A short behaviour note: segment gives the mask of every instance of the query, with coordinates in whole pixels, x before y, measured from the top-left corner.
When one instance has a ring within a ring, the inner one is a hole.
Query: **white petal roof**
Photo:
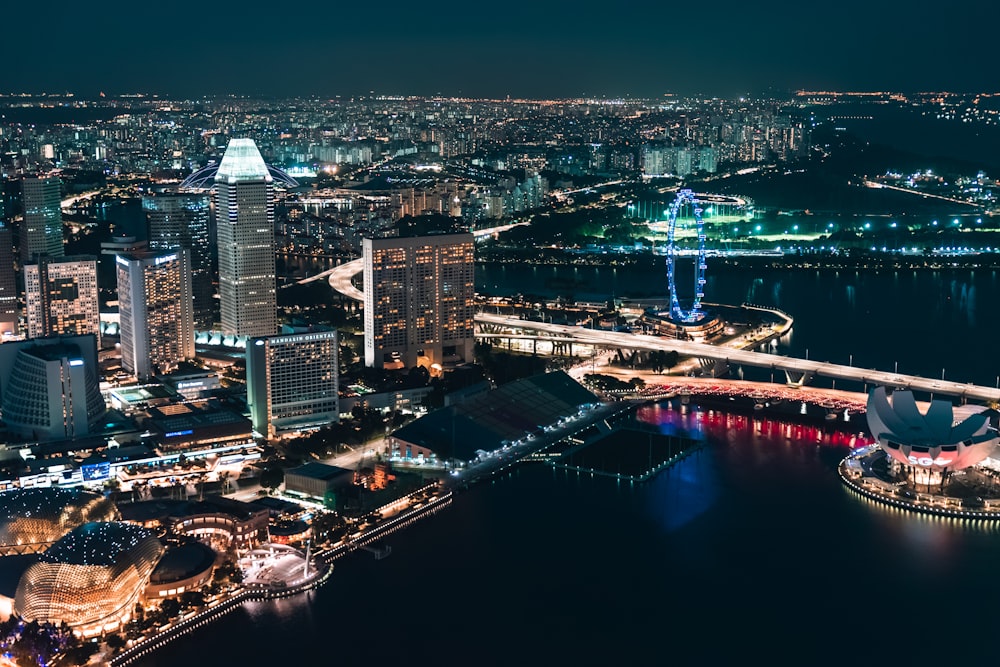
[[[870,392],[867,408],[867,418],[870,430],[876,438],[884,437],[903,444],[929,446],[959,443],[971,440],[979,441],[988,435],[988,419],[983,406],[978,413],[968,414],[968,408],[961,411],[969,416],[955,424],[955,411],[950,401],[933,400],[925,413],[921,413],[912,393],[908,391],[895,391],[889,397],[884,387],[878,387]]]

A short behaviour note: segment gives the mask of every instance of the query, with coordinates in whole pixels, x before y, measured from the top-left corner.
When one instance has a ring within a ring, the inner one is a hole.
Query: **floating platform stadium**
[[[703,444],[700,440],[683,435],[664,434],[654,427],[635,422],[604,435],[595,427],[586,430],[576,437],[590,435],[583,443],[564,452],[557,459],[548,461],[554,468],[595,475],[614,478],[620,481],[644,482],[699,448]]]
[[[889,392],[882,386],[870,392],[866,412],[869,428],[877,443],[854,452],[840,463],[839,472],[844,483],[860,495],[883,504],[905,510],[957,518],[1000,521],[1000,460],[993,458],[1000,436],[990,422],[995,420],[997,413],[983,406],[964,405],[955,407],[947,400],[933,400],[922,411],[910,391]]]
[[[726,231],[731,231],[732,225],[748,224],[757,217],[753,200],[747,197],[705,193],[692,193],[702,209],[701,215],[705,224],[712,233],[716,227],[726,227]],[[639,201],[626,207],[629,217],[648,221],[649,229],[656,234],[666,234],[669,226],[669,211],[670,201]],[[683,223],[693,221],[695,204],[686,202],[678,212],[677,219]],[[693,233],[683,230],[680,237],[694,237]]]

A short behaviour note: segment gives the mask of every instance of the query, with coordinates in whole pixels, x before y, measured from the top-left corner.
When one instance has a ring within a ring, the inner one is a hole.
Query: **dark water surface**
[[[645,485],[621,485],[608,478],[580,476],[533,465],[459,495],[451,508],[391,537],[392,557],[376,563],[368,553],[340,561],[329,585],[290,600],[252,604],[151,656],[143,665],[386,664],[498,665],[739,664],[837,664],[860,655],[925,664],[932,655],[980,659],[993,653],[987,634],[998,586],[994,573],[1000,554],[1000,534],[973,525],[890,512],[860,499],[841,486],[834,467],[856,439],[825,428],[700,409],[683,416],[676,407],[662,406],[645,412],[645,420],[702,432],[706,447]],[[948,649],[934,637],[934,619],[959,624],[964,639]]]
[[[995,661],[994,626],[999,591],[1000,533],[989,527],[893,512],[859,499],[840,485],[835,465],[858,441],[859,422],[846,427],[853,432],[703,408],[684,415],[674,406],[645,411],[646,421],[704,434],[705,448],[646,484],[634,486],[533,465],[459,495],[450,508],[389,538],[392,556],[376,563],[368,553],[342,559],[327,587],[289,600],[252,604],[148,657],[141,665],[405,664],[410,665],[825,665],[829,664],[978,665]],[[999,371],[993,342],[997,328],[998,281],[994,271],[864,273],[825,272],[728,272],[710,277],[707,300],[735,303],[750,300],[779,306],[797,317],[795,331],[778,351],[822,359],[889,368],[898,360],[901,372],[923,373],[992,384]],[[504,292],[542,291],[550,277],[574,281],[579,299],[642,291],[663,296],[658,271],[485,266],[478,269],[477,286]]]

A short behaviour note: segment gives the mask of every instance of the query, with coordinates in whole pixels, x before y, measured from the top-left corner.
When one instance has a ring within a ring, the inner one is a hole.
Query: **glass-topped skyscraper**
[[[147,215],[149,247],[151,251],[165,251],[180,248],[189,249],[195,327],[199,330],[211,330],[214,321],[213,304],[214,289],[210,229],[210,195],[206,193],[165,193],[143,198],[143,207]]]
[[[232,139],[221,161],[215,178],[217,197],[217,232],[219,259],[219,287],[222,331],[227,334],[252,337],[274,335],[277,331],[274,213],[274,200],[272,178],[256,145],[251,139]]]

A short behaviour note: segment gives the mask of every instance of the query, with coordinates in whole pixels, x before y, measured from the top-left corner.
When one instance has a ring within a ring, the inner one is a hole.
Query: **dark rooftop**
[[[215,552],[209,547],[198,542],[189,543],[169,548],[161,558],[150,577],[150,584],[164,584],[189,578],[204,571],[212,566],[216,557]]]
[[[353,474],[349,470],[316,462],[310,462],[300,466],[286,471],[286,475],[292,474],[307,477],[324,481],[328,481],[344,474]]]
[[[597,397],[562,371],[538,375],[506,384],[494,390],[471,397],[458,405],[438,410],[394,432],[393,437],[426,448],[445,458],[453,457],[465,460],[473,458],[476,450],[492,450],[500,447],[504,440],[513,441],[576,412],[581,405],[598,402]]]

